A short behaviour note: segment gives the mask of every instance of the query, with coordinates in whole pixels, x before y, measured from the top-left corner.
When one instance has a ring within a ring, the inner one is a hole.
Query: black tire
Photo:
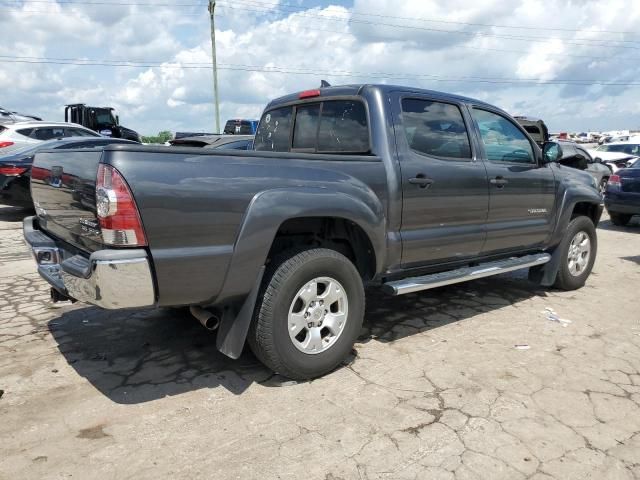
[[[630,220],[632,216],[633,215],[627,214],[623,214],[619,213],[609,212],[609,215],[612,223],[617,226],[626,226]]]
[[[597,254],[597,239],[596,230],[590,218],[583,216],[578,216],[571,220],[568,226],[563,239],[559,246],[561,259],[554,287],[564,290],[574,290],[582,287],[590,274]],[[586,233],[590,241],[590,255],[586,266],[579,275],[573,275],[570,270],[569,265],[569,251],[571,242],[580,231]]]
[[[358,271],[349,259],[334,250],[318,248],[299,252],[290,252],[273,259],[267,268],[248,337],[249,346],[259,360],[276,373],[295,380],[304,380],[321,376],[335,369],[351,352],[355,341],[360,332],[364,315],[365,297],[362,280]],[[313,354],[304,353],[295,346],[289,335],[288,326],[288,313],[297,293],[306,283],[317,277],[331,277],[342,285],[346,295],[348,304],[348,312],[343,330],[332,345],[325,351]]]
[[[601,195],[604,195],[606,191],[609,178],[607,177],[603,177],[600,183],[599,187],[599,191]]]

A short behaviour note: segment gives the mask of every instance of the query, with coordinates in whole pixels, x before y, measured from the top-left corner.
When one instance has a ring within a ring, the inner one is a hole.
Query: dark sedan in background
[[[614,174],[610,176],[604,198],[605,206],[614,225],[623,226],[627,224],[633,215],[640,215],[640,166],[636,167],[620,169]]]
[[[30,184],[31,168],[34,157],[39,151],[57,149],[93,148],[110,144],[121,143],[134,144],[138,142],[115,138],[103,137],[69,137],[42,142],[33,146],[27,147],[4,156],[0,156],[0,204],[29,208],[33,208],[30,190]]]
[[[253,135],[200,135],[175,139],[169,141],[171,146],[178,146],[195,147],[215,149],[224,149],[247,150],[252,149],[254,137]]]

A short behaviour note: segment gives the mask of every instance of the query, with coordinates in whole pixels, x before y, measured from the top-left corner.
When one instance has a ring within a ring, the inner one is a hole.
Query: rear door
[[[482,149],[489,180],[489,214],[487,226],[487,238],[483,253],[489,254],[530,249],[543,244],[551,233],[556,191],[556,185],[553,172],[549,165],[542,165],[539,151],[533,142],[516,123],[500,112],[486,107],[472,107],[471,112]]]
[[[403,205],[401,230],[402,244],[402,265],[408,268],[425,264],[438,263],[476,256],[481,252],[486,236],[485,228],[488,212],[488,185],[485,167],[478,157],[469,132],[470,117],[461,104],[418,94],[398,94],[392,96],[396,140],[402,179]]]

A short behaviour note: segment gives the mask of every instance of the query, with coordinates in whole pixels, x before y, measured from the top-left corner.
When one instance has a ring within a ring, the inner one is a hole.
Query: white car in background
[[[612,171],[615,172],[621,168],[625,168],[636,161],[640,156],[640,136],[631,137],[627,140],[604,144],[597,147],[598,148],[587,150],[595,161],[600,160],[611,167]]]
[[[60,122],[30,121],[25,121],[6,124],[0,124],[0,156],[2,156],[27,146],[31,146],[43,141],[59,138],[72,137],[100,137],[98,133],[76,124]]]

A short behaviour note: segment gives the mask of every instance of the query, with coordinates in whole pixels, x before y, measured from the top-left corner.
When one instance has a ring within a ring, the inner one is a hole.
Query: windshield
[[[115,123],[115,119],[111,111],[109,110],[96,110],[96,122],[100,125],[114,125]]]
[[[640,144],[606,144],[608,145],[603,145],[597,148],[598,151],[609,152],[617,152],[624,153],[632,155],[640,155]]]

